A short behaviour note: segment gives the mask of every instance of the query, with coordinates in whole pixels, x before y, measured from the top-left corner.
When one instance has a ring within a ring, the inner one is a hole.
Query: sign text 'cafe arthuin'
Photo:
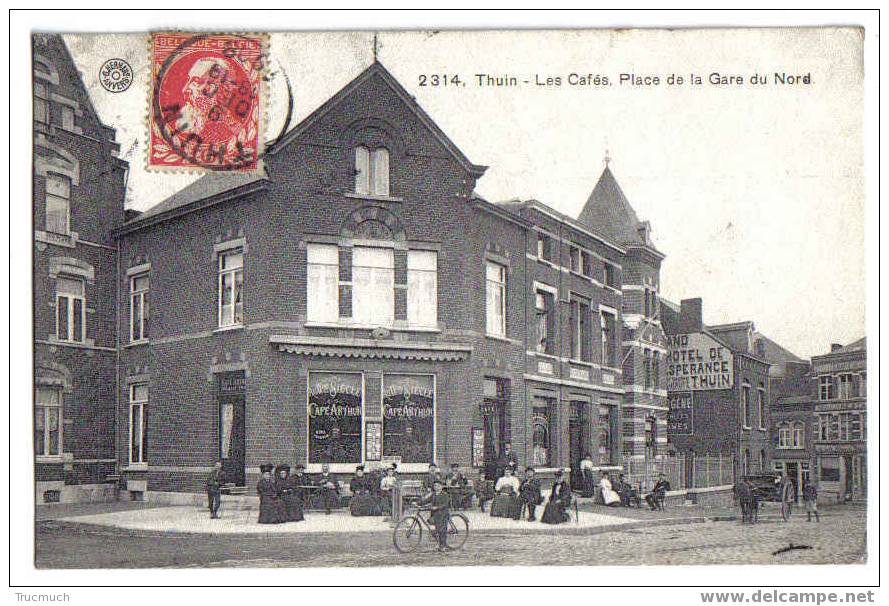
[[[667,369],[668,391],[691,391],[731,389],[733,385],[733,357],[731,351],[706,333],[675,334],[669,337],[669,353]]]

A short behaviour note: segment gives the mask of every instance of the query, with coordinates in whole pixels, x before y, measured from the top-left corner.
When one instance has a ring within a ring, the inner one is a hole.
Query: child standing
[[[450,499],[449,495],[444,490],[444,483],[439,477],[433,481],[433,492],[422,500],[421,504],[430,505],[431,516],[439,544],[438,551],[443,551],[447,550],[447,530],[449,517]]]
[[[817,488],[815,484],[811,482],[807,482],[804,486],[803,491],[803,498],[805,503],[807,516],[807,521],[811,521],[812,514],[815,515],[816,522],[820,522],[819,513],[817,509]]]

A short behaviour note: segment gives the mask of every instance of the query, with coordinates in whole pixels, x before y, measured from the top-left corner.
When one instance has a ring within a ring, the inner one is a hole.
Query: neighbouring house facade
[[[36,502],[87,500],[98,498],[112,487],[118,461],[115,451],[117,335],[115,324],[117,256],[112,230],[122,224],[127,164],[115,156],[119,151],[113,129],[101,124],[61,36],[39,34],[33,37],[33,112],[34,154],[33,189],[34,247],[33,255],[34,417],[35,489]]]
[[[828,502],[842,502],[846,500],[865,500],[867,495],[867,356],[866,337],[847,345],[833,344],[829,353],[812,358],[812,375],[815,422],[814,445],[817,462],[819,499]]]
[[[666,372],[670,412],[669,441],[686,463],[686,471],[690,485],[699,484],[701,475],[696,470],[701,464],[700,458],[718,456],[731,460],[732,474],[726,474],[724,469],[718,474],[723,480],[770,469],[769,461],[770,445],[769,433],[770,365],[751,322],[711,326],[702,322],[702,299],[686,299],[679,306],[666,302],[661,307],[664,326],[670,346]]]
[[[770,380],[772,400],[770,408],[771,446],[771,458],[773,469],[783,473],[794,485],[798,499],[802,498],[802,491],[805,485],[815,480],[816,461],[814,444],[817,430],[815,421],[811,371],[810,363],[800,360],[773,365]]]
[[[115,230],[121,252],[117,299],[121,344],[118,371],[118,455],[128,491],[198,491],[214,460],[221,458],[231,483],[252,487],[264,462],[305,463],[311,473],[328,464],[334,473],[349,474],[359,465],[398,463],[403,473],[422,473],[430,462],[457,463],[484,474],[510,442],[522,466],[535,465],[544,474],[575,465],[588,452],[605,468],[636,460],[656,465],[666,444],[665,340],[657,319],[660,255],[606,167],[580,219],[571,219],[536,201],[490,204],[473,192],[486,167],[471,163],[381,64],[375,62],[268,151],[261,174],[207,175]],[[605,222],[621,221],[619,233]]]

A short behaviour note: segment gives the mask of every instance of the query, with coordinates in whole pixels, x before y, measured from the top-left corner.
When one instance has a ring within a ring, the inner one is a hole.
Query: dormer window
[[[389,151],[385,148],[369,149],[363,146],[358,146],[355,151],[355,193],[382,196],[389,196]]]

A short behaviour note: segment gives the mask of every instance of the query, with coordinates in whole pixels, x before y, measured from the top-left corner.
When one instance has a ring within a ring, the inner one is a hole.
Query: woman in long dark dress
[[[277,495],[280,500],[280,505],[283,521],[287,522],[304,520],[301,491],[298,484],[297,478],[290,474],[290,467],[287,465],[280,465],[277,469],[276,487]]]
[[[260,466],[262,476],[257,485],[257,492],[260,498],[259,524],[276,524],[283,521],[281,504],[275,482],[272,476],[273,464],[264,464]]]
[[[552,488],[549,499],[544,511],[541,521],[548,524],[558,524],[567,522],[569,518],[566,512],[571,502],[572,498],[571,488],[567,482],[563,480],[563,475],[562,471],[557,471],[555,475],[555,481]]]
[[[518,520],[521,516],[522,503],[519,497],[520,485],[519,479],[513,475],[511,466],[504,469],[504,476],[498,479],[495,488],[495,495],[491,507],[491,517],[497,517],[510,518]]]

